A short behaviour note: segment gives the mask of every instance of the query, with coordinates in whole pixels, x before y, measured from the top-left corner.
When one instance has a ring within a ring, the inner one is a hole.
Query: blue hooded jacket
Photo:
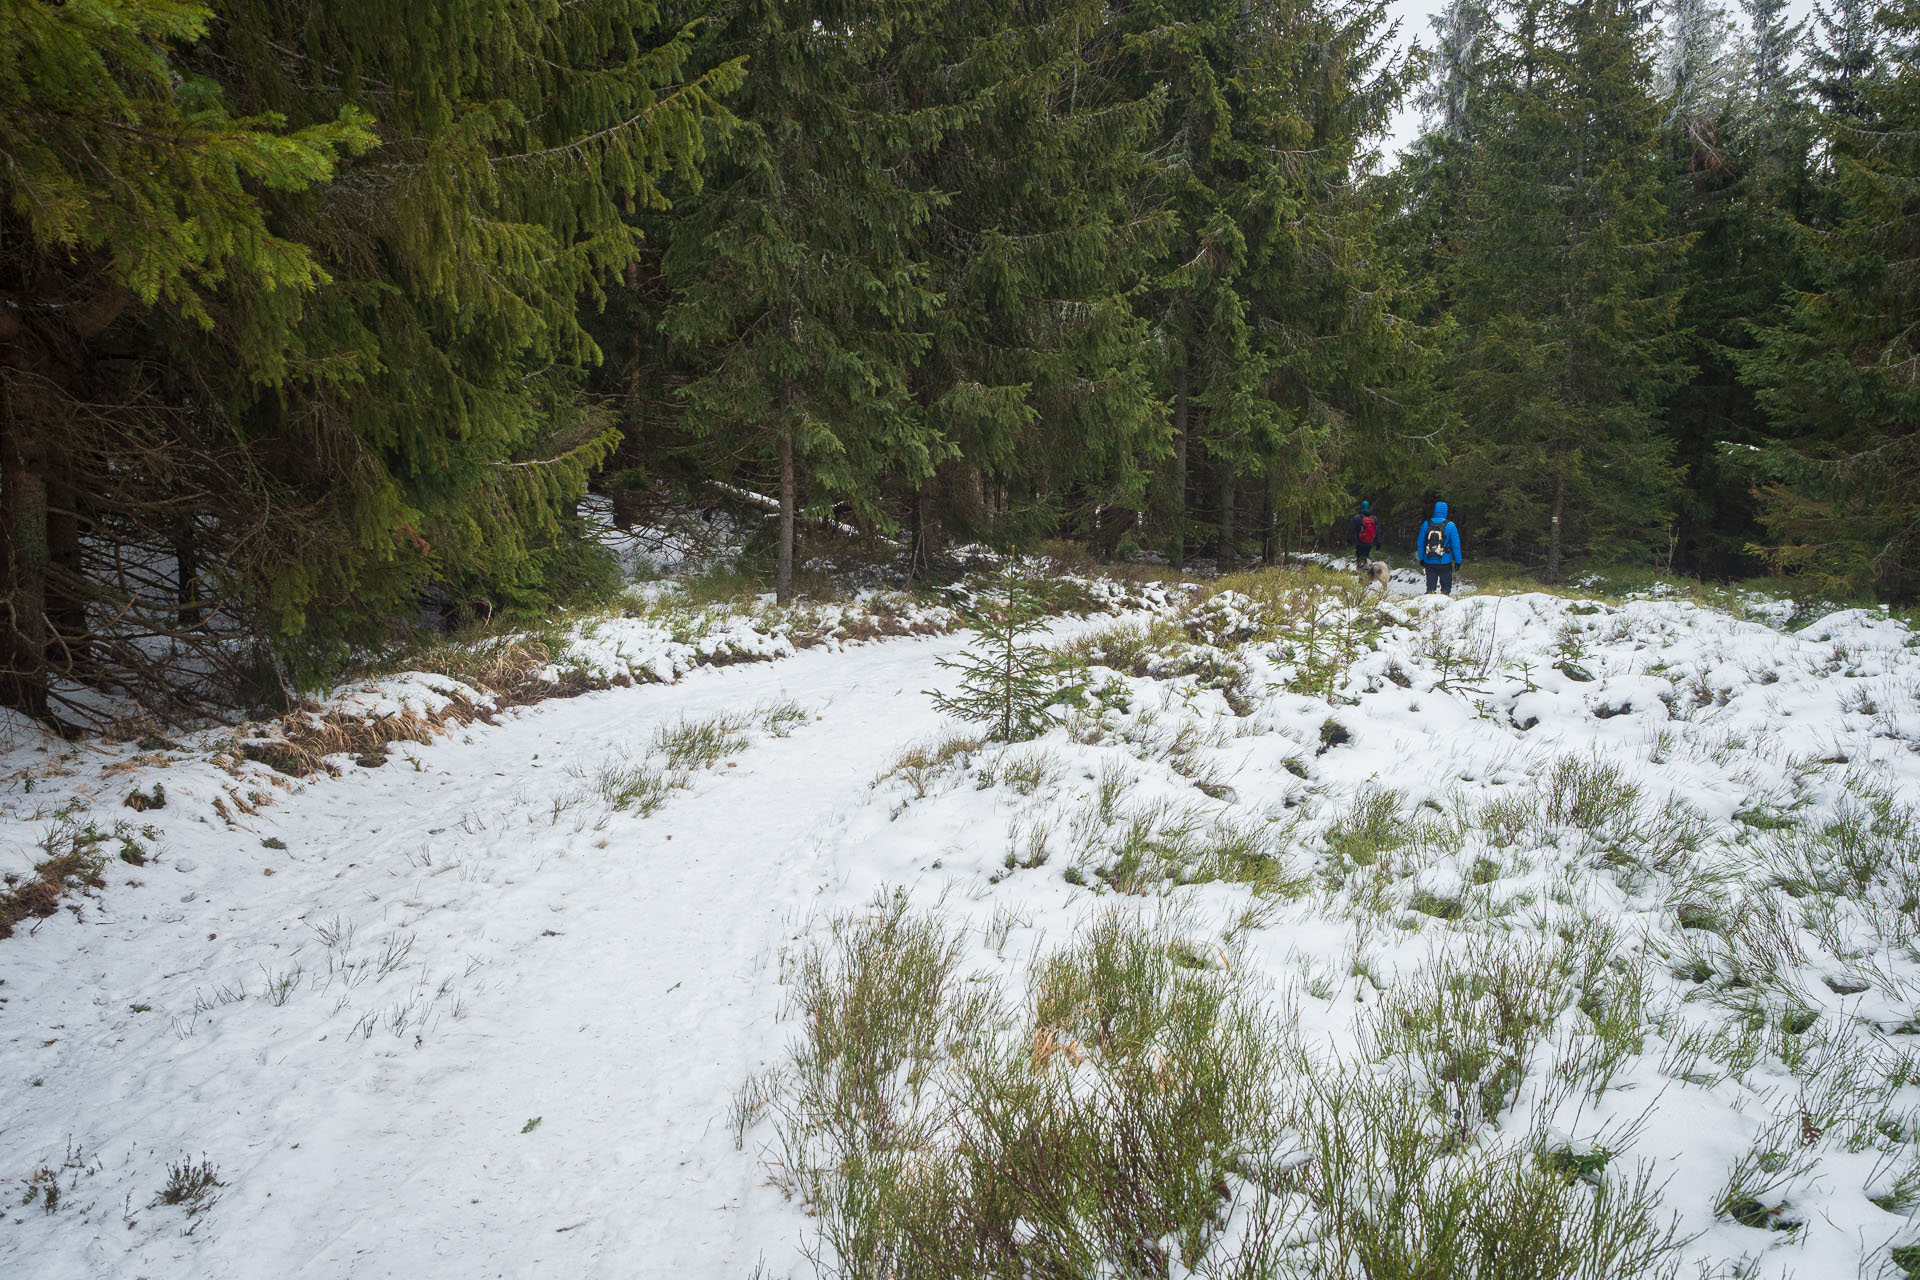
[[[1416,537],[1415,560],[1423,564],[1449,564],[1458,565],[1462,563],[1461,544],[1457,528],[1448,518],[1448,503],[1436,502],[1432,517],[1421,525]],[[1429,560],[1424,550],[1427,531],[1430,526],[1442,527],[1446,550],[1439,559]]]

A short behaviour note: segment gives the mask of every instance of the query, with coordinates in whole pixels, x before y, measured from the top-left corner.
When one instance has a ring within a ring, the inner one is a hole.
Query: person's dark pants
[[[1369,543],[1356,543],[1356,567],[1363,570],[1371,559],[1375,544]]]
[[[1427,593],[1431,594],[1438,590],[1444,594],[1451,596],[1454,565],[1450,562],[1440,564],[1425,564],[1427,583]]]

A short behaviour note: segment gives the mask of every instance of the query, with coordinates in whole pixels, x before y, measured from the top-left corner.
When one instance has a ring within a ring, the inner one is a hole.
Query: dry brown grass
[[[173,763],[172,758],[158,752],[137,754],[105,765],[100,771],[101,778],[112,778],[122,774],[150,768],[165,768]]]
[[[625,687],[633,682],[626,678],[597,679],[561,661],[565,646],[564,627],[558,622],[540,633],[515,635],[470,642],[449,641],[426,650],[406,653],[389,671],[425,671],[449,677],[493,695],[498,709],[535,703],[556,697],[571,697],[609,687]],[[548,674],[557,669],[557,679]]]
[[[242,739],[235,745],[239,755],[292,777],[304,777],[319,773],[337,775],[338,771],[326,757],[345,754],[365,758],[384,756],[387,747],[396,742],[427,744],[450,729],[489,718],[490,712],[464,696],[449,693],[446,706],[423,712],[410,709],[384,715],[359,715],[338,711],[297,711],[281,718],[266,729],[264,736]]]
[[[102,888],[105,883],[102,873],[103,859],[93,850],[92,843],[76,840],[68,847],[35,865],[33,877],[0,891],[0,939],[10,937],[19,921],[50,917],[58,911],[62,900],[70,888]]]
[[[928,636],[948,634],[955,629],[955,623],[928,617],[910,620],[895,616],[867,614],[843,623],[834,629],[793,636],[796,648],[811,648],[832,640],[847,642],[871,642],[886,638],[909,636]]]
[[[1054,1027],[1042,1026],[1036,1030],[1030,1056],[1033,1069],[1037,1072],[1045,1071],[1055,1056],[1064,1055],[1071,1065],[1078,1067],[1085,1061],[1085,1055],[1077,1042],[1062,1036]]]

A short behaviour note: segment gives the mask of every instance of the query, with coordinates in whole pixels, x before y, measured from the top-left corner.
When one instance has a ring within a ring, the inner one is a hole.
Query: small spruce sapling
[[[1057,656],[1030,639],[1045,627],[1046,605],[1014,561],[1009,561],[994,584],[959,607],[967,628],[974,633],[978,644],[958,659],[940,661],[940,665],[963,673],[957,693],[950,695],[927,690],[940,711],[971,722],[988,724],[990,739],[1003,742],[1022,741],[1038,736],[1051,724],[1051,706],[1081,697],[1084,686],[1063,682]]]

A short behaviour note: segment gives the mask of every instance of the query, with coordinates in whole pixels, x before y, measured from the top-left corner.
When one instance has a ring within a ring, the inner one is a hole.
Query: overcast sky
[[[1446,0],[1390,0],[1388,7],[1390,15],[1400,21],[1399,40],[1403,48],[1417,39],[1428,46],[1432,44],[1430,18],[1446,8]],[[1403,108],[1397,117],[1385,148],[1389,160],[1394,152],[1413,140],[1420,124],[1418,112],[1409,105]],[[1723,6],[1731,17],[1736,32],[1745,32],[1745,21],[1736,0],[1723,0]],[[1810,17],[1813,0],[1790,0],[1788,7],[1790,13],[1800,17]]]

